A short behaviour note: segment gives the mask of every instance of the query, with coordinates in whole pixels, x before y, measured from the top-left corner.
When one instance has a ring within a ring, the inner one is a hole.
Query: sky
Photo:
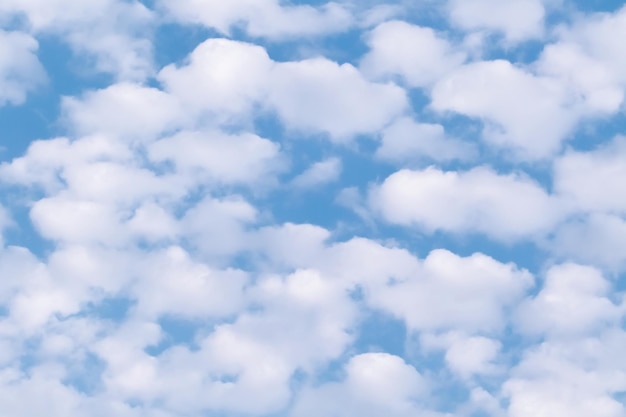
[[[26,417],[626,417],[626,47],[626,8],[621,1],[527,0],[335,0],[1,0],[0,5],[0,416]]]

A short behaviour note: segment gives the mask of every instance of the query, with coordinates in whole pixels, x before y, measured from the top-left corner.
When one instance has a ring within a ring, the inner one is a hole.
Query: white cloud
[[[408,104],[405,91],[393,84],[382,84],[367,82],[356,68],[349,64],[339,64],[324,58],[316,58],[302,61],[282,63],[275,68],[268,100],[287,127],[299,130],[328,133],[333,140],[343,142],[350,140],[355,135],[373,133],[384,127],[397,116],[404,112]]]
[[[456,67],[463,63],[465,56],[462,52],[456,51],[449,42],[440,36],[431,28],[412,25],[401,21],[388,21],[379,25],[366,37],[370,50],[361,60],[360,69],[370,77],[381,78],[398,75],[409,85],[413,87],[428,87]]]
[[[233,196],[221,199],[206,197],[189,209],[181,220],[182,233],[192,244],[206,255],[211,256],[220,256],[238,253],[249,246],[247,231],[248,226],[254,224],[257,219],[257,212],[256,208],[239,196]]]
[[[92,58],[94,68],[88,68],[88,71],[111,73],[119,79],[128,80],[143,80],[152,73],[152,42],[146,38],[153,19],[152,12],[141,3],[136,1],[104,0],[91,1],[87,4],[80,0],[5,0],[0,6],[0,11],[9,15],[26,17],[28,28],[36,35],[57,35],[71,46],[76,55]]]
[[[76,243],[103,243],[109,245],[120,245],[125,244],[128,237],[127,232],[122,225],[122,215],[112,206],[97,202],[71,199],[61,197],[41,199],[34,204],[31,210],[31,219],[40,234],[46,238],[59,242],[60,241]]]
[[[582,59],[589,59],[596,61],[596,65],[603,66],[602,70],[609,80],[618,80],[623,88],[626,81],[626,53],[622,47],[621,40],[626,34],[626,6],[612,13],[594,13],[578,17],[570,27],[562,28],[559,34],[563,43],[576,45],[587,57]],[[586,69],[584,66],[578,69],[583,71],[582,77]]]
[[[292,185],[298,188],[309,188],[332,182],[337,180],[341,174],[342,167],[341,160],[335,157],[333,157],[317,162],[311,165],[303,172],[297,176],[292,181]]]
[[[179,174],[190,177],[195,182],[205,183],[210,182],[220,184],[249,184],[266,182],[270,180],[285,167],[279,145],[271,141],[249,133],[230,135],[217,131],[183,131],[173,136],[161,139],[149,145],[147,151],[149,159],[155,163],[172,162]]]
[[[501,33],[505,36],[506,40],[512,43],[520,42],[529,39],[542,37],[544,28],[544,19],[546,12],[542,0],[511,0],[504,2],[497,0],[450,0],[448,7],[449,18],[453,24],[463,29],[472,31],[483,30]]]
[[[585,417],[591,414],[602,417],[618,417],[624,415],[624,406],[617,396],[626,389],[626,374],[618,359],[625,346],[624,332],[617,329],[599,338],[587,338],[557,342],[547,342],[531,348],[526,351],[520,364],[511,371],[511,378],[503,385],[503,395],[511,402],[507,414],[512,417],[565,415],[575,417]]]
[[[536,237],[548,232],[560,218],[562,210],[559,201],[549,195],[535,182],[523,176],[513,174],[499,175],[486,167],[478,167],[466,172],[444,171],[431,167],[421,171],[401,170],[391,175],[381,184],[372,188],[369,197],[371,207],[380,213],[385,220],[392,223],[418,228],[427,233],[442,231],[457,233],[482,233],[499,240],[510,240]]]
[[[393,84],[372,83],[366,80],[355,67],[349,64],[339,64],[322,57],[298,61],[274,62],[262,47],[246,43],[222,39],[209,39],[196,48],[187,64],[179,67],[172,65],[166,67],[159,73],[159,78],[169,93],[179,98],[184,106],[197,113],[207,113],[217,122],[236,122],[248,124],[256,112],[274,111],[288,128],[309,133],[327,133],[334,141],[346,141],[359,134],[371,134],[382,128],[406,109],[408,103],[405,91]]]
[[[237,313],[244,307],[243,288],[248,282],[247,274],[241,270],[230,269],[222,271],[218,270],[212,270],[205,265],[194,261],[189,254],[179,247],[171,247],[163,251],[151,254],[144,262],[141,278],[133,287],[132,292],[137,300],[134,314],[145,319],[154,319],[168,314],[178,317],[206,319],[210,317],[221,317]]]
[[[250,36],[269,38],[275,40],[287,39],[291,37],[323,35],[329,33],[346,31],[353,25],[353,19],[349,11],[340,4],[335,2],[330,2],[317,7],[308,4],[294,5],[281,5],[282,1],[278,0],[233,0],[226,2],[218,0],[210,0],[201,2],[196,0],[181,0],[174,2],[161,0],[157,3],[161,9],[165,11],[166,15],[180,22],[201,24],[227,35],[235,28],[243,28]]]
[[[562,41],[545,47],[539,59],[535,64],[539,73],[557,78],[566,84],[568,88],[579,93],[584,110],[592,115],[610,114],[618,111],[624,99],[624,85],[620,85],[619,78],[613,69],[599,61],[587,55],[579,45]]]
[[[503,329],[506,323],[504,312],[518,301],[533,282],[532,276],[526,271],[520,270],[511,264],[503,264],[483,254],[475,254],[465,259],[445,250],[435,250],[429,254],[418,271],[407,278],[395,277],[391,283],[383,286],[375,286],[367,294],[368,301],[377,308],[383,309],[404,320],[409,329],[415,331],[438,331],[497,332]]]
[[[58,175],[66,182],[67,188],[59,197],[70,199],[74,198],[83,199],[94,202],[110,203],[121,211],[149,198],[180,197],[184,196],[186,192],[181,181],[171,176],[160,176],[150,169],[136,167],[131,164],[122,164],[113,162],[96,161],[86,164],[78,163],[63,167],[63,171]]]
[[[153,202],[147,202],[140,205],[135,211],[132,218],[125,224],[134,235],[151,243],[157,243],[161,241],[173,240],[179,233],[179,226],[174,216],[163,207]]]
[[[579,117],[579,110],[576,102],[562,83],[552,78],[537,76],[517,67],[505,60],[497,60],[472,63],[461,67],[437,82],[432,92],[432,108],[439,111],[452,111],[484,120],[483,136],[486,141],[498,147],[514,151],[518,157],[531,159],[549,157],[558,151],[562,142],[572,131]]]
[[[88,397],[74,389],[62,383],[56,375],[50,375],[41,371],[30,377],[10,379],[3,381],[2,386],[6,393],[0,400],[0,407],[12,416],[17,417],[26,417],[34,415],[46,415],[52,417],[80,417],[86,415],[97,417],[104,417],[108,415],[114,415],[122,417],[175,417],[170,414],[162,411],[148,409],[141,411],[123,402],[101,398]],[[33,402],[32,398],[39,398]]]
[[[547,272],[544,285],[540,293],[535,297],[524,302],[520,307],[518,314],[519,328],[525,332],[561,336],[587,334],[594,332],[608,325],[617,323],[621,316],[620,307],[615,305],[607,298],[610,286],[599,271],[593,268],[574,264],[564,264],[553,267]]]
[[[376,151],[376,156],[381,159],[398,163],[407,163],[431,160],[442,162],[454,160],[471,160],[477,156],[477,150],[473,144],[456,139],[447,137],[443,125],[427,123],[419,123],[409,118],[400,118],[382,131],[382,144]]]
[[[626,139],[622,137],[616,137],[613,141],[604,144],[592,151],[569,151],[555,161],[554,166],[554,186],[555,192],[563,196],[578,210],[596,212],[626,213],[626,182],[619,180],[626,175]]]
[[[297,401],[291,416],[296,417],[303,417],[313,415],[321,417],[328,417],[338,415],[357,415],[366,417],[399,416],[407,416],[419,415],[430,416],[434,415],[423,410],[418,401],[424,394],[426,390],[424,378],[414,368],[407,364],[399,357],[384,353],[367,353],[352,357],[345,367],[346,379],[337,383],[328,383],[315,388],[306,389]]]
[[[502,345],[498,340],[489,338],[482,336],[468,336],[455,331],[441,334],[432,334],[426,333],[421,335],[420,340],[421,348],[427,351],[443,349],[445,352],[444,359],[448,368],[455,374],[466,380],[471,378],[476,375],[482,375],[493,376],[504,369],[495,363],[499,356]]]
[[[58,191],[63,186],[58,175],[61,167],[81,163],[85,164],[99,160],[123,161],[127,162],[132,159],[132,153],[124,144],[103,136],[91,136],[72,142],[67,138],[56,138],[31,142],[25,154],[1,165],[0,170],[4,182],[19,184],[27,186],[40,186],[48,192]]]
[[[496,369],[492,362],[497,356],[501,347],[500,342],[488,338],[477,336],[479,337],[472,337],[455,341],[446,351],[445,358],[447,365],[455,372],[463,377],[467,378],[475,374],[488,374],[493,373]]]
[[[15,32],[7,32],[0,29],[0,106],[8,104],[19,105],[25,102],[28,93],[31,92],[41,85],[46,79],[45,70],[37,58],[38,42],[33,38],[25,33]]]
[[[237,305],[243,292],[224,293],[224,277],[232,290],[242,283],[241,272],[230,271],[228,276],[209,278],[210,284],[220,286],[195,291],[186,284],[180,286],[172,282],[172,297],[162,297],[163,291],[147,289],[154,282],[147,278],[137,295],[149,290],[148,300],[155,301],[159,311],[165,307],[170,314],[199,314],[206,319],[206,313],[240,311],[232,322],[217,325],[209,334],[198,335],[196,339],[197,348],[192,350],[178,344],[155,356],[147,356],[142,348],[159,342],[162,336],[155,325],[144,324],[126,325],[96,345],[96,351],[108,363],[105,379],[108,389],[126,399],[137,398],[151,402],[156,399],[168,409],[178,414],[193,415],[208,411],[264,415],[284,409],[291,395],[290,380],[296,369],[312,372],[342,353],[353,337],[349,332],[356,312],[347,294],[335,281],[312,270],[300,270],[286,276],[271,274],[261,276],[246,292],[246,306],[249,302],[255,308],[243,312],[245,306]],[[199,283],[207,268],[200,265],[191,266],[186,255],[183,266],[160,268],[164,264],[153,265],[152,273],[162,273]],[[165,263],[170,263],[172,254],[179,258],[180,250],[170,250]],[[138,311],[147,311],[140,302]],[[198,302],[186,303],[190,296]],[[215,302],[205,302],[207,296]]]
[[[81,135],[92,134],[109,134],[141,141],[150,141],[160,134],[180,126],[185,121],[186,116],[177,99],[160,90],[129,83],[121,83],[112,85],[101,90],[91,91],[83,94],[81,98],[65,97],[62,102],[63,109],[67,123],[72,130]]]
[[[256,45],[222,39],[210,39],[198,45],[190,55],[186,64],[181,66],[168,65],[159,72],[158,78],[163,84],[166,91],[181,99],[190,110],[197,112],[208,111],[222,118],[245,119],[249,111],[266,95],[268,78],[274,65],[264,48]]]

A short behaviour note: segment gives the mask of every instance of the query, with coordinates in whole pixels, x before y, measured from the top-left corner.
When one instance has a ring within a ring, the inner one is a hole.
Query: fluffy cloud
[[[577,209],[585,211],[622,213],[626,213],[626,184],[618,179],[626,175],[626,139],[617,136],[613,141],[605,144],[590,152],[569,151],[555,161],[554,168],[554,189],[570,201]]]
[[[198,182],[209,182],[221,184],[245,184],[260,183],[271,178],[283,169],[285,164],[282,160],[279,145],[271,141],[252,134],[229,135],[218,131],[183,131],[173,136],[164,138],[153,143],[148,146],[148,157],[155,163],[172,162],[179,173],[188,176]]]
[[[353,22],[353,18],[347,9],[337,2],[330,2],[317,7],[308,4],[294,5],[281,5],[281,0],[236,0],[225,3],[218,0],[212,0],[201,2],[194,0],[186,0],[171,2],[160,0],[158,4],[166,15],[180,22],[200,24],[218,31],[224,34],[230,34],[234,28],[243,28],[250,36],[274,39],[283,39],[296,36],[314,36],[343,31],[349,28]]]
[[[468,336],[458,331],[453,331],[444,333],[426,333],[421,335],[420,340],[420,346],[425,352],[429,353],[432,351],[445,350],[444,360],[447,366],[453,373],[463,379],[468,380],[475,376],[491,376],[502,372],[503,368],[496,363],[501,353],[502,345],[498,340],[482,336]]]
[[[548,342],[532,348],[525,352],[522,362],[512,372],[512,377],[504,384],[503,393],[510,402],[508,413],[514,417],[525,417],[531,415],[566,415],[582,417],[590,413],[604,417],[617,417],[624,414],[624,406],[617,396],[626,388],[626,375],[621,365],[615,365],[619,350],[624,348],[624,331],[616,330],[598,338],[589,338],[563,342]]]
[[[566,83],[571,90],[579,92],[584,109],[589,113],[598,115],[614,113],[618,110],[624,99],[624,88],[620,81],[615,69],[586,54],[580,45],[572,42],[563,41],[555,44],[546,46],[536,66],[541,73],[561,80]]]
[[[449,43],[430,28],[417,26],[401,21],[389,21],[379,25],[368,35],[367,42],[371,50],[362,58],[360,65],[362,71],[372,77],[399,76],[409,85],[413,87],[428,87],[465,60],[464,54],[455,50]]]
[[[556,230],[555,235],[549,246],[555,255],[565,259],[573,259],[577,261],[599,266],[614,271],[622,271],[626,266],[626,254],[617,249],[626,244],[626,220],[622,217],[614,215],[595,213],[581,218],[568,221]]]
[[[564,264],[552,268],[547,272],[544,285],[540,293],[534,298],[521,305],[518,313],[521,328],[530,333],[535,333],[553,335],[588,334],[604,326],[616,323],[621,317],[621,309],[610,301],[607,297],[610,286],[599,270],[574,264]]]
[[[18,105],[23,103],[26,99],[27,94],[42,84],[46,77],[45,72],[36,55],[38,44],[36,40],[27,34],[18,32],[7,32],[0,29],[0,106],[8,104]]]
[[[494,0],[451,0],[448,4],[449,18],[453,24],[466,30],[484,30],[502,33],[508,42],[519,42],[527,39],[540,37],[543,33],[544,18],[546,13],[542,0],[515,0],[504,3]]]
[[[519,270],[512,265],[502,264],[487,256],[478,254],[463,258],[444,250],[437,250],[430,253],[417,273],[407,278],[396,278],[383,288],[375,287],[367,295],[372,305],[382,308],[403,319],[411,330],[435,331],[462,330],[469,332],[496,332],[502,329],[505,324],[503,320],[505,310],[515,303],[532,283],[532,277],[527,271]]]
[[[162,69],[158,76],[167,91],[182,99],[190,109],[196,112],[208,111],[224,118],[245,117],[252,108],[265,94],[269,75],[274,65],[264,48],[251,44],[220,39],[210,39],[196,47],[189,57],[187,64],[180,67],[172,64]]]
[[[26,17],[27,28],[35,34],[51,34],[56,35],[69,44],[77,55],[86,55],[93,59],[95,67],[88,69],[112,74],[120,79],[144,80],[153,70],[151,60],[152,42],[146,38],[153,18],[152,12],[141,3],[136,1],[98,0],[87,5],[79,0],[66,1],[62,0],[6,0],[0,6],[0,14]]]
[[[88,92],[79,98],[68,97],[64,98],[62,104],[68,126],[78,134],[109,134],[141,141],[150,141],[163,132],[173,129],[181,125],[185,119],[185,115],[176,99],[160,90],[129,83],[120,83],[108,87],[104,89]]]
[[[239,120],[253,110],[273,110],[288,128],[309,132],[329,134],[332,139],[339,141],[350,140],[354,135],[372,133],[383,127],[406,109],[407,103],[405,92],[395,85],[367,82],[356,68],[349,64],[340,65],[325,58],[318,58],[280,63],[271,60],[262,47],[240,42],[221,39],[210,39],[199,45],[191,55],[189,64],[181,67],[169,66],[163,69],[159,76],[166,89],[197,111],[208,112],[219,120]]]
[[[296,404],[292,416],[297,417],[302,417],[314,414],[321,417],[328,417],[339,414],[344,415],[358,415],[372,417],[391,415],[395,416],[430,415],[424,412],[418,401],[425,393],[425,382],[420,374],[412,367],[404,362],[401,358],[383,353],[369,353],[352,357],[345,367],[346,376],[344,381],[323,385],[318,388],[313,388],[304,392]]]
[[[477,154],[475,146],[447,136],[442,125],[427,123],[420,123],[408,118],[400,118],[384,130],[382,134],[382,143],[376,152],[376,156],[384,160],[399,163],[408,163],[426,160],[432,160],[442,162],[456,160],[472,160]]]
[[[483,233],[498,240],[507,240],[533,237],[548,232],[560,218],[561,214],[560,204],[535,182],[520,175],[500,175],[487,168],[481,167],[465,172],[450,171],[446,172],[431,167],[421,171],[403,170],[394,173],[370,191],[370,204],[386,220],[392,223],[415,227],[429,234],[439,230],[455,233]]]
[[[366,134],[378,131],[403,112],[408,104],[404,90],[392,84],[379,84],[366,81],[356,68],[349,64],[338,64],[323,58],[318,58],[295,62],[283,63],[276,68],[271,89],[269,93],[269,101],[285,124],[290,128],[328,133],[336,141],[345,141],[358,134]]]
[[[452,111],[484,120],[483,134],[486,141],[500,147],[511,149],[523,158],[543,158],[551,156],[559,150],[561,142],[571,133],[577,120],[579,110],[574,106],[575,102],[568,96],[568,90],[559,82],[551,78],[537,76],[513,65],[507,60],[497,60],[473,63],[463,66],[437,82],[432,92],[432,108],[439,111]]]

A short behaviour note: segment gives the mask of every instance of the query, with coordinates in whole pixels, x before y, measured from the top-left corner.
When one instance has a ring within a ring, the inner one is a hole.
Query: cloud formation
[[[231,1],[78,1],[6,0],[0,4],[0,390],[0,410],[13,417],[121,416],[125,417],[280,416],[449,417],[624,416],[626,373],[621,357],[626,346],[624,275],[626,271],[626,145],[622,129],[626,52],[621,46],[626,8],[603,12],[578,2],[480,0],[429,2],[235,0]]]

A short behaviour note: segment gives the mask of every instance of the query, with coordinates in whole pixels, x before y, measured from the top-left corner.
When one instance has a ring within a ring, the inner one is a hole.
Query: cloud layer
[[[73,1],[6,0],[0,6],[0,202],[0,392],[0,409],[9,415],[160,417],[249,416],[479,417],[625,416],[626,368],[620,359],[626,346],[624,276],[626,269],[626,142],[623,136],[626,54],[622,46],[626,8],[596,12],[577,2],[472,0],[417,4],[409,2],[293,2],[266,0],[149,2],[119,0]]]

